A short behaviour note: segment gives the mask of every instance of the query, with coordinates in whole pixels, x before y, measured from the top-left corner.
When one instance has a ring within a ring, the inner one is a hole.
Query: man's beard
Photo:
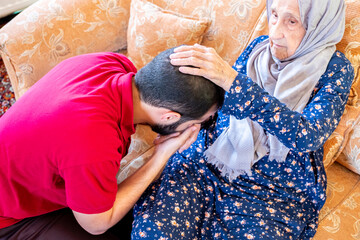
[[[168,125],[159,125],[161,124],[150,125],[151,129],[155,132],[161,135],[169,135],[173,133],[178,132],[176,130],[178,126],[184,122],[186,121],[183,119],[181,119],[175,123]]]
[[[178,127],[180,125],[185,122],[191,120],[189,119],[185,119],[183,116],[178,122],[168,125],[158,125],[160,124],[150,125],[150,126],[153,131],[161,135],[168,135],[177,132],[176,130]],[[218,113],[217,112],[207,120],[202,123],[201,124],[201,129],[206,129],[213,128],[215,125],[218,117]]]

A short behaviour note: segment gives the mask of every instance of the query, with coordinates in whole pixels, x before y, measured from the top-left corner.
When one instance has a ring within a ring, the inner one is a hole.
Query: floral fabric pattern
[[[128,150],[128,154],[122,159],[120,163],[120,167],[119,171],[117,175],[117,180],[118,184],[124,180],[131,175],[139,168],[150,158],[154,151],[153,142],[157,134],[151,130],[150,126],[141,125],[137,125],[135,134],[131,135],[131,143]]]
[[[347,108],[342,121],[345,129],[346,129],[345,134],[340,134],[345,140],[346,144],[342,144],[342,147],[339,152],[337,161],[349,169],[360,175],[360,116],[354,114],[360,112],[360,104],[359,100],[360,90],[360,77],[359,73],[360,65],[360,20],[358,13],[360,9],[360,5],[358,1],[348,0],[347,5],[346,26],[345,24],[346,33],[343,40],[339,45],[339,49],[343,51],[351,62],[355,71],[355,78]]]
[[[218,117],[216,124],[209,128],[201,131],[197,141],[187,151],[173,156],[166,168],[160,180],[150,187],[135,207],[135,217],[132,239],[299,239],[309,239],[315,235],[318,223],[318,216],[326,197],[326,175],[322,160],[323,156],[322,146],[335,128],[340,119],[348,97],[353,77],[353,69],[343,54],[336,52],[330,62],[327,70],[321,78],[309,103],[302,114],[291,111],[283,104],[267,93],[245,75],[248,56],[256,44],[267,37],[259,37],[247,48],[234,65],[239,74],[232,86]],[[219,171],[211,165],[207,163],[203,153],[228,126],[229,115],[235,115],[238,119],[248,117],[262,125],[265,130],[278,137],[285,145],[291,149],[284,164],[269,160],[267,155],[256,163],[253,167],[251,176],[243,175],[231,182],[221,176]]]
[[[360,219],[360,200],[359,196],[360,188],[360,176],[352,171],[336,162],[327,169],[328,182],[327,191],[327,199],[323,208],[320,212],[319,220],[320,224],[313,240],[333,240],[338,239],[355,240],[359,239],[360,233],[359,223]],[[341,153],[340,158],[344,157]]]
[[[141,68],[153,59],[157,55],[161,52],[169,48],[175,47],[182,44],[192,45],[196,43],[201,43],[204,34],[211,22],[207,19],[201,19],[189,16],[182,15],[168,10],[165,10],[147,1],[139,0],[133,0],[131,5],[130,17],[127,38],[128,45],[127,47],[129,59],[133,62],[137,69]]]

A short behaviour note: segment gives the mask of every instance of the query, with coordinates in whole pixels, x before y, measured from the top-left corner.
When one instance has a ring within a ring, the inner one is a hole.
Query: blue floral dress
[[[249,55],[256,44],[266,39],[266,35],[254,40],[236,61],[234,67],[239,73],[225,99],[225,103],[219,112],[216,122],[206,129],[200,131],[197,141],[186,151],[174,155],[169,161],[160,179],[150,186],[135,206],[132,239],[174,239],[179,240],[204,239],[310,239],[316,233],[319,212],[326,200],[326,175],[323,163],[323,144],[337,126],[346,104],[354,75],[352,66],[342,53],[335,52],[326,71],[320,79],[305,109],[300,113],[289,110],[286,106],[266,92],[246,76],[246,66]],[[207,163],[203,153],[229,125],[229,114],[241,119],[248,117],[262,125],[264,129],[278,138],[290,151],[285,162],[270,161],[266,155],[253,166],[251,176],[245,174],[230,182],[220,174],[217,168]]]

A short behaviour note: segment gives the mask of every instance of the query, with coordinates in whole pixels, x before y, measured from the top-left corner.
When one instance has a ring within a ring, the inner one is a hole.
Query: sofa
[[[0,30],[0,52],[10,78],[16,99],[20,98],[30,87],[60,61],[76,55],[92,52],[110,51],[122,53],[130,58],[138,69],[142,67],[161,51],[182,44],[193,44],[198,43],[214,48],[228,63],[233,64],[248,43],[258,36],[267,34],[267,26],[265,6],[265,0],[203,0],[199,1],[183,0],[79,0],[75,1],[65,0],[39,0],[19,14]],[[360,8],[360,2],[356,0],[346,0],[346,31],[342,41],[337,45],[337,49],[344,52],[355,68],[355,76],[344,114],[337,128],[324,145],[324,163],[328,177],[327,200],[320,214],[318,231],[314,239],[322,240],[329,239],[360,239],[360,102],[359,98],[360,90],[359,68],[360,64],[360,19],[358,15]],[[132,140],[129,153],[122,161],[118,176],[118,183],[130,175],[146,161],[153,151],[152,142],[156,135],[148,127],[138,125]]]

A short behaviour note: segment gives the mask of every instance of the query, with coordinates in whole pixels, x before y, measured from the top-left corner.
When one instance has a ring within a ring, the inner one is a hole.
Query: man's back
[[[110,53],[98,53],[79,56],[66,60],[52,70],[40,80],[23,96],[8,111],[0,120],[0,194],[3,196],[0,201],[0,215],[10,218],[0,218],[0,228],[7,226],[23,218],[44,213],[68,206],[77,211],[87,213],[103,212],[111,208],[117,189],[117,184],[113,180],[117,172],[121,158],[126,153],[130,140],[130,135],[134,132],[131,90],[131,80],[136,70],[130,61],[122,55]]]

